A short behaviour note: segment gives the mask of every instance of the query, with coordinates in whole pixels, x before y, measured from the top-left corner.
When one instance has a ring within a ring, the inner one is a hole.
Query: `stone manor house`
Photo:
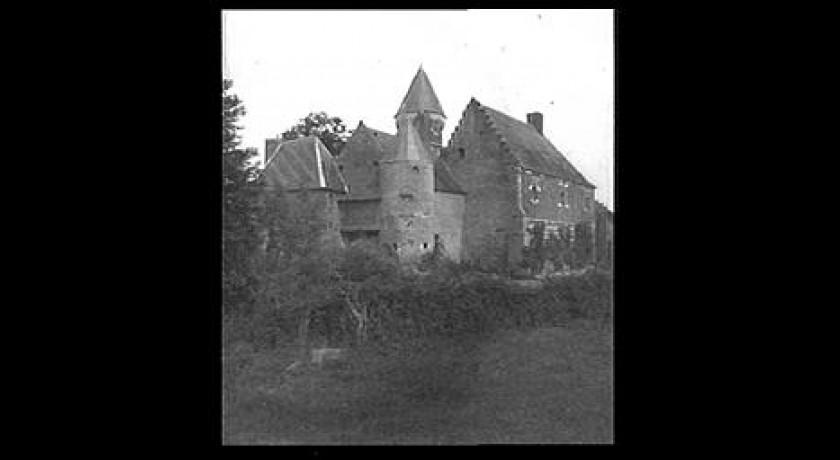
[[[420,67],[395,115],[397,134],[391,134],[359,123],[337,158],[314,136],[288,141],[267,139],[265,173],[268,190],[282,189],[291,192],[307,190],[326,219],[326,232],[346,243],[369,238],[394,249],[401,258],[412,258],[440,247],[453,260],[468,260],[488,268],[503,270],[515,267],[521,262],[523,247],[528,246],[534,226],[542,227],[544,234],[563,232],[572,237],[585,225],[593,242],[592,263],[612,256],[612,213],[594,199],[594,187],[543,134],[543,114],[528,113],[525,123],[471,98],[445,147],[441,135],[447,119],[427,75]]]

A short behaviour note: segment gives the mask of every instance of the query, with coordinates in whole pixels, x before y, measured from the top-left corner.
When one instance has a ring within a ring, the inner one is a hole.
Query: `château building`
[[[516,267],[521,261],[523,247],[528,245],[535,229],[544,235],[561,232],[572,238],[583,235],[593,240],[592,262],[599,255],[595,243],[606,240],[605,233],[596,229],[600,210],[606,209],[594,200],[594,187],[543,134],[543,115],[537,112],[527,114],[525,122],[481,103],[474,98],[469,101],[447,143],[443,145],[442,134],[447,118],[422,66],[416,74],[395,115],[396,135],[359,123],[336,159],[315,136],[284,142],[269,138],[266,143],[266,181],[273,186],[296,191],[305,189],[318,198],[318,205],[327,218],[327,229],[346,243],[361,239],[370,239],[390,247],[402,258],[411,259],[440,247],[453,260],[468,260],[488,268],[504,270]],[[611,256],[613,238],[609,237],[609,251]]]

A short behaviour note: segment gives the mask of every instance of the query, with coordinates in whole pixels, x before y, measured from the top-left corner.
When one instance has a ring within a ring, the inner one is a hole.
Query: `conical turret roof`
[[[429,160],[432,158],[426,149],[420,136],[413,124],[409,122],[400,128],[398,135],[398,147],[393,158],[401,160],[410,160],[414,161],[423,160]]]
[[[415,113],[430,112],[439,114],[445,116],[444,112],[438,99],[425,72],[421,66],[416,74],[406,95],[403,100],[395,117],[405,113]]]

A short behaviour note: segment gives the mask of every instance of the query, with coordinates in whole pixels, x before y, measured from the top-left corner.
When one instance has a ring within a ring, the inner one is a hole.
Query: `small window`
[[[539,193],[541,192],[541,188],[538,184],[533,184],[529,186],[530,193],[531,191],[531,196],[529,200],[531,203],[535,205],[539,203]]]
[[[464,148],[458,148],[458,151],[461,159],[465,158],[465,152]]]
[[[419,173],[420,169],[419,170],[419,166],[413,166],[412,168],[415,173]]]
[[[428,248],[428,243],[426,242],[423,243],[423,248],[426,249]]]
[[[379,161],[375,161],[377,160],[373,161],[373,166],[374,166],[378,167],[379,165]]]
[[[343,165],[338,165],[338,169],[339,171],[343,171],[344,167]]]

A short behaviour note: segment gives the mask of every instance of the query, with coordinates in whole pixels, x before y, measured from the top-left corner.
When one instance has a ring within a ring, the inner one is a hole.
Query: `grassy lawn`
[[[357,349],[342,364],[319,370],[305,370],[284,379],[281,372],[293,359],[292,353],[250,354],[247,364],[235,379],[230,380],[224,406],[224,444],[448,444],[527,443],[612,443],[612,331],[581,321],[566,327],[501,333],[493,337],[461,339],[439,339],[427,344],[390,350]]]

